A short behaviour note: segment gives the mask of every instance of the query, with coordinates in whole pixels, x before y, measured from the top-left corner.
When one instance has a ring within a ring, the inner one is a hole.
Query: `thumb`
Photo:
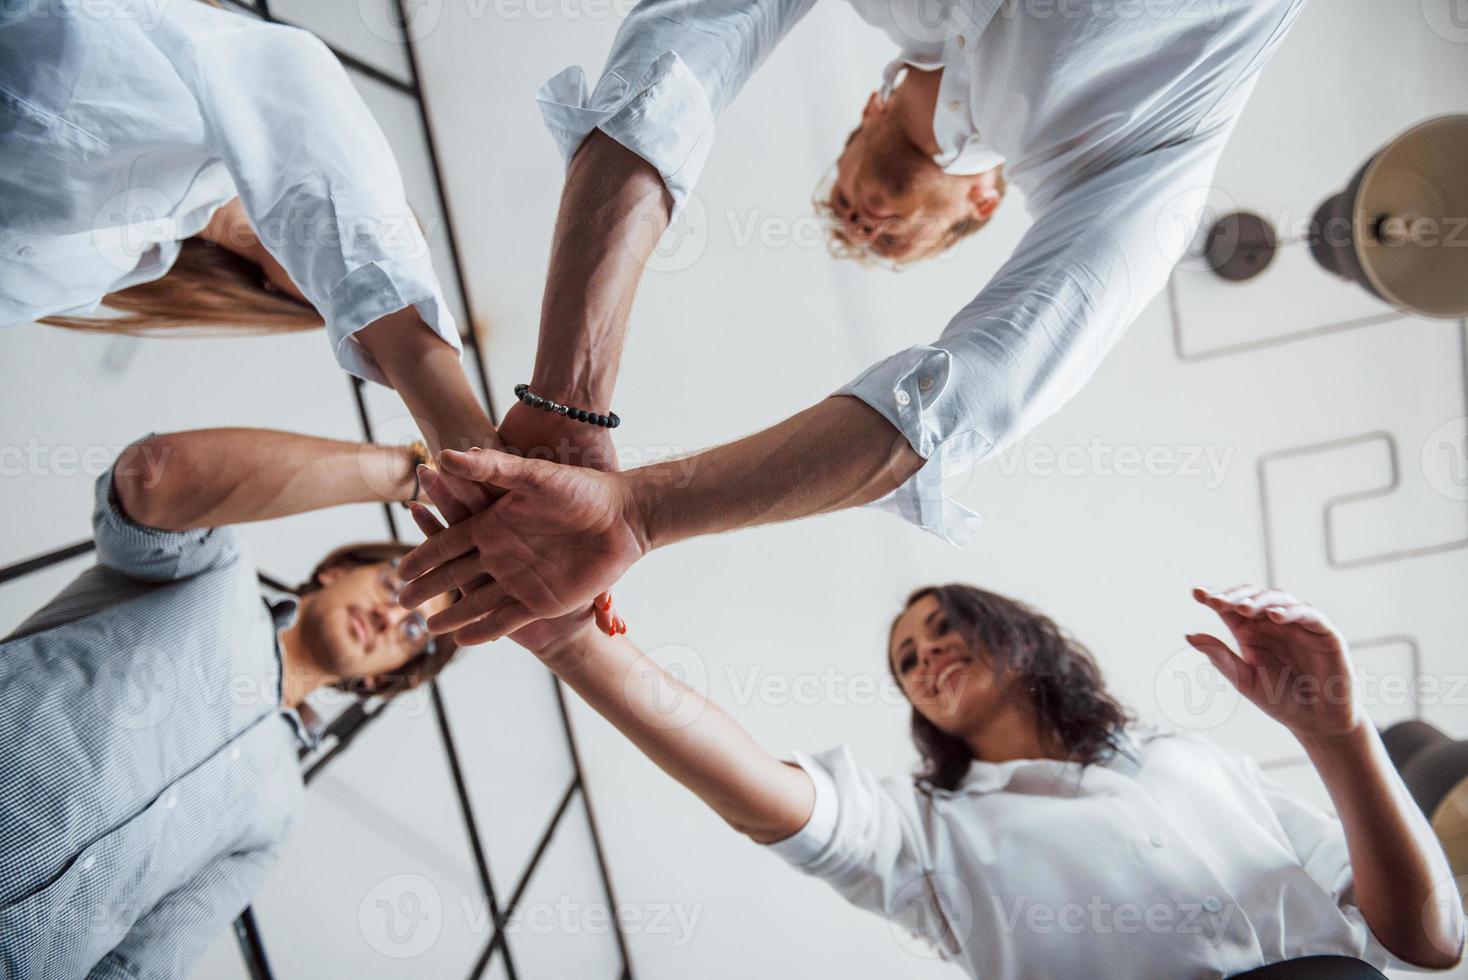
[[[467,452],[444,450],[439,454],[440,466],[449,474],[478,482],[489,483],[507,489],[529,486],[535,479],[537,462],[495,449],[478,449]]]

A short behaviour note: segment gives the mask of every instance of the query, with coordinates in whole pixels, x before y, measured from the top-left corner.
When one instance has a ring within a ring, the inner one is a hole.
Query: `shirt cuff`
[[[969,469],[992,451],[993,442],[963,423],[961,408],[964,401],[951,374],[952,355],[944,349],[916,346],[885,359],[833,394],[859,398],[889,421],[927,462],[898,489],[867,506],[892,513],[953,545],[964,546],[974,538],[982,523],[980,515],[945,495],[945,482]]]
[[[805,825],[793,835],[765,846],[795,866],[805,867],[814,861],[828,846],[835,834],[838,810],[837,790],[834,781],[826,769],[806,753],[795,752],[793,762],[808,774],[812,781],[815,793],[813,809]]]
[[[673,200],[673,216],[677,215],[700,176],[713,141],[715,127],[714,114],[705,88],[678,54],[671,51],[662,54],[631,84],[615,67],[604,74],[593,91],[588,92],[584,71],[578,66],[568,67],[550,79],[537,92],[536,99],[545,123],[567,164],[592,130],[599,129],[657,169]]]
[[[333,351],[342,368],[357,377],[387,386],[387,379],[378,365],[355,337],[358,331],[382,318],[411,306],[429,328],[462,356],[462,343],[454,317],[447,308],[436,282],[429,281],[409,264],[393,260],[378,260],[364,264],[345,277],[333,288],[325,321]]]

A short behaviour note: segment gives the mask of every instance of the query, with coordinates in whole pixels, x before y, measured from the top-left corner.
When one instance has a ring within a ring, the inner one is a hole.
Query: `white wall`
[[[884,515],[859,512],[683,544],[634,567],[615,593],[637,641],[675,663],[774,750],[847,744],[871,769],[899,775],[913,764],[902,706],[869,693],[884,678],[884,630],[908,590],[933,581],[969,580],[1041,606],[1092,646],[1116,690],[1145,717],[1196,725],[1274,765],[1307,796],[1324,797],[1287,735],[1248,706],[1219,701],[1201,718],[1181,707],[1202,679],[1181,635],[1214,625],[1188,598],[1189,586],[1265,579],[1265,496],[1277,583],[1321,604],[1363,648],[1358,661],[1381,722],[1411,714],[1388,682],[1408,672],[1414,643],[1425,675],[1447,681],[1462,676],[1468,513],[1438,449],[1442,427],[1465,416],[1464,326],[1399,319],[1335,331],[1323,328],[1387,312],[1363,294],[1329,280],[1295,247],[1259,283],[1225,289],[1187,263],[1176,277],[1178,324],[1163,301],[1154,302],[1078,399],[1013,451],[960,483],[959,498],[985,515],[986,529],[968,550],[954,550]],[[755,430],[819,399],[884,354],[931,338],[1006,256],[1026,225],[1018,198],[954,257],[897,276],[834,263],[811,231],[809,196],[892,52],[842,4],[818,4],[720,121],[719,140],[678,244],[665,250],[638,296],[615,406],[627,421],[616,435],[628,461],[691,450]],[[882,924],[738,838],[577,702],[572,711],[619,902],[647,917],[670,907],[695,925],[634,929],[627,938],[638,977],[957,976],[949,967],[920,960]],[[616,5],[590,0],[447,1],[421,5],[423,69],[498,402],[529,373],[561,165],[531,98],[540,81],[571,62],[595,77],[617,25]],[[56,447],[117,447],[147,429],[254,423],[352,438],[354,414],[321,338],[128,344],[125,369],[106,369],[107,341],[35,327],[13,332],[0,365],[0,446],[42,445],[42,464],[0,484],[5,521],[0,562],[85,536],[90,478],[58,474]],[[313,795],[314,817],[260,907],[287,947],[280,975],[457,976],[474,933],[456,907],[474,880],[422,711],[352,750],[351,769]],[[1290,223],[1340,187],[1370,151],[1411,121],[1468,104],[1468,35],[1426,15],[1434,6],[1334,0],[1312,4],[1264,78],[1218,174],[1219,197]],[[545,808],[556,760],[513,770],[524,732],[552,712],[534,662],[504,643],[459,663],[446,684],[485,809],[528,826]],[[425,959],[389,961],[364,948],[355,910],[374,884],[403,869],[432,876],[453,920]],[[250,529],[261,565],[278,576],[299,576],[330,543],[380,532],[380,511],[358,509]],[[283,4],[273,6],[384,65],[398,56],[377,34],[373,4]],[[571,949],[606,952],[584,924],[573,933],[525,933],[527,975],[597,976],[570,964]],[[584,853],[544,880],[531,904],[551,910],[562,896],[587,902]],[[4,629],[66,579],[60,574],[0,591]],[[1468,694],[1450,691],[1422,706],[1423,715],[1458,737],[1468,736]],[[1387,484],[1394,446],[1401,489],[1336,508],[1331,547],[1347,569],[1327,564],[1326,503]],[[1116,452],[1170,452],[1174,473],[1119,475]],[[524,855],[524,828],[504,825],[497,866],[511,868]],[[1058,474],[1044,452],[1104,461]],[[1275,459],[1282,451],[1380,433],[1355,444]],[[226,972],[223,942],[199,975]],[[1195,453],[1223,462],[1217,475],[1189,463]],[[1414,549],[1430,552],[1383,563],[1371,556]]]

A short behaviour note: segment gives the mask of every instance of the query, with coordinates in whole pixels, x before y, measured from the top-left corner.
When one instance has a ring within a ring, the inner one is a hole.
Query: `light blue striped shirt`
[[[305,800],[297,759],[300,719],[280,708],[281,667],[276,633],[295,616],[295,599],[268,604],[236,532],[229,527],[178,532],[148,529],[129,520],[117,506],[110,471],[97,482],[94,524],[98,562],[0,644],[0,951],[0,977],[179,977],[242,909],[262,880]]]

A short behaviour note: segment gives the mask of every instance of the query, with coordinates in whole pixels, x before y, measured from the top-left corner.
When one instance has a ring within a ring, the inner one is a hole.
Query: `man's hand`
[[[1353,733],[1365,718],[1355,696],[1353,674],[1345,640],[1317,609],[1283,592],[1244,586],[1222,591],[1194,589],[1194,599],[1217,612],[1239,643],[1239,655],[1211,634],[1194,634],[1187,637],[1246,698],[1301,739],[1326,738]]]
[[[559,619],[538,621],[510,635],[510,639],[539,656],[551,657],[560,649],[574,642],[594,626],[609,635],[617,632],[606,619],[609,614],[609,601],[605,606],[599,599],[592,609],[580,608]],[[470,516],[452,487],[453,478],[446,480],[430,476],[425,494],[448,520],[458,521]],[[415,503],[411,508],[413,518],[426,537],[431,538],[446,528],[426,507]],[[486,575],[480,584],[489,582]]]
[[[603,472],[615,472],[620,468],[609,429],[576,421],[517,401],[506,413],[498,431],[499,445],[528,458],[539,459],[576,466],[583,466]]]
[[[487,508],[435,534],[403,559],[398,570],[408,584],[401,599],[409,608],[456,587],[465,591],[460,600],[428,620],[433,633],[452,632],[459,645],[482,643],[510,634],[537,620],[557,618],[588,604],[651,548],[625,476],[524,458],[493,450],[464,453],[444,451],[439,465],[447,476],[503,488],[507,493]]]

